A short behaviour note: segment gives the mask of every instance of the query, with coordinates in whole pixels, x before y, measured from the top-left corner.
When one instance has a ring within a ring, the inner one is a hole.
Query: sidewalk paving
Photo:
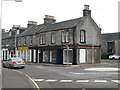
[[[109,63],[104,62],[93,64],[84,64],[74,65],[68,64],[70,65],[57,64],[43,63],[33,63],[30,62],[26,64],[29,65],[39,65],[44,66],[57,67],[71,67],[75,68],[79,67],[83,68],[86,67],[84,68],[89,67],[102,67],[109,66],[111,64]]]

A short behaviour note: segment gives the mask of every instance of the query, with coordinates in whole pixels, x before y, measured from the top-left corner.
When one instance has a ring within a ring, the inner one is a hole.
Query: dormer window
[[[86,34],[85,30],[80,30],[80,43],[86,43]]]
[[[51,40],[53,45],[56,41],[55,38],[56,37],[54,32],[53,34],[52,32],[51,36]]]

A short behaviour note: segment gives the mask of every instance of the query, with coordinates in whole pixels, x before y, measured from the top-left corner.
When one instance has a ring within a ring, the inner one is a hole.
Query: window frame
[[[80,43],[86,43],[86,31],[82,29],[81,31],[80,29]]]
[[[52,34],[51,32],[51,43],[54,44],[56,43],[56,35],[54,31]]]

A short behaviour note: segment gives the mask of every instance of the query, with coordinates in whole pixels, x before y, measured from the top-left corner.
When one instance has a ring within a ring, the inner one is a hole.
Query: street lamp
[[[2,52],[1,48],[2,44],[1,46],[2,37],[2,33],[1,35],[2,31],[2,26],[1,28],[2,24],[2,7],[3,1],[9,1],[22,2],[22,0],[1,0],[1,2],[0,6],[1,4],[0,9],[0,89],[2,89],[2,54],[1,56]]]

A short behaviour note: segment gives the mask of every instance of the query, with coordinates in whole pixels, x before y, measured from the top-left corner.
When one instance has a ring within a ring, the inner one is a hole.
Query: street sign
[[[18,47],[18,50],[28,50],[28,47]]]

